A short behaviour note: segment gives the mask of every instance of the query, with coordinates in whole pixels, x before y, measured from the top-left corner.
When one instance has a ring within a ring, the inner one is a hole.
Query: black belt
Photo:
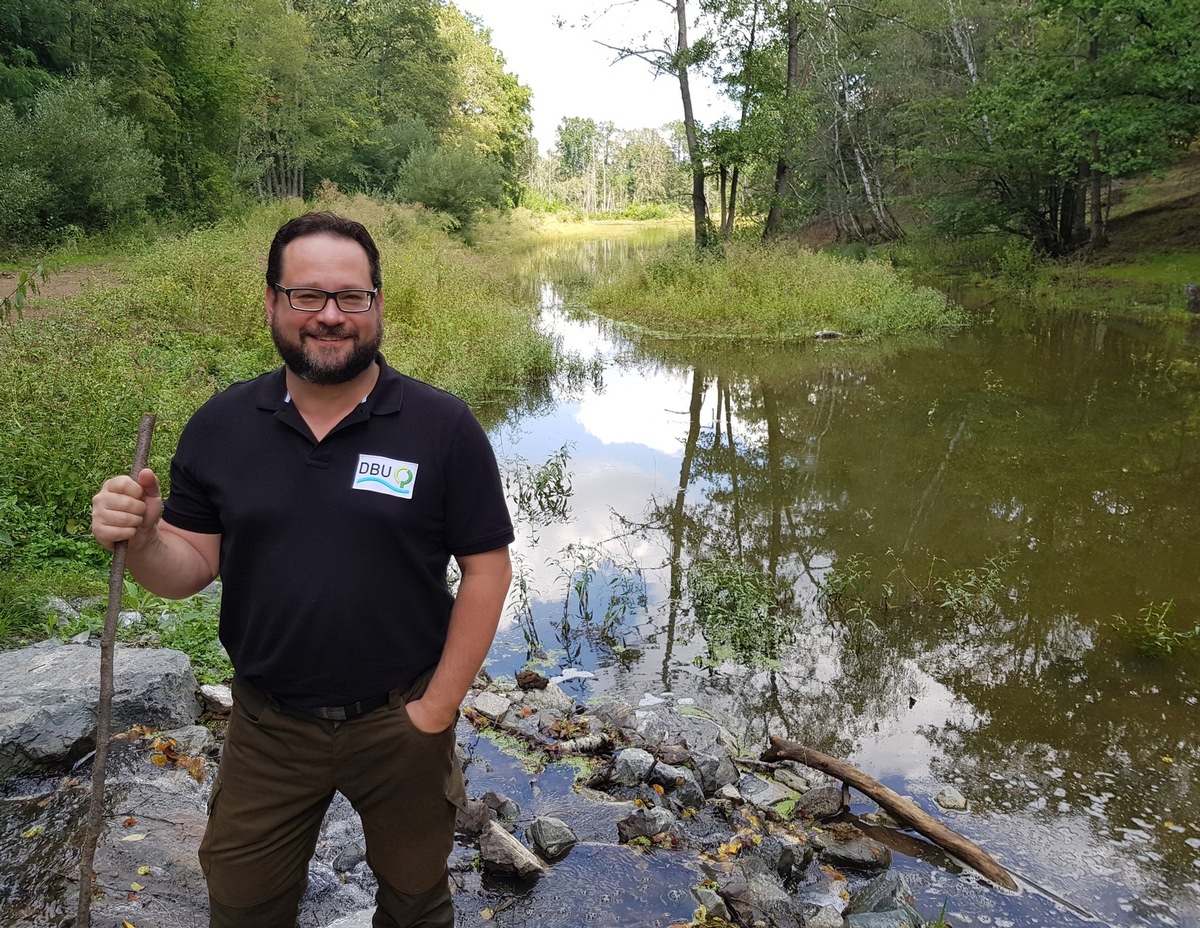
[[[391,692],[357,701],[349,705],[328,707],[295,707],[280,705],[282,711],[304,716],[310,716],[326,720],[343,721],[356,719],[388,704],[391,697]]]

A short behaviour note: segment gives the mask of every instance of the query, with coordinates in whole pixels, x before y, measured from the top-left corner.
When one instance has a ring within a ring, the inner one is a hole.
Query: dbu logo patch
[[[364,490],[407,499],[412,497],[418,465],[414,463],[400,461],[373,455],[360,454],[351,489]]]

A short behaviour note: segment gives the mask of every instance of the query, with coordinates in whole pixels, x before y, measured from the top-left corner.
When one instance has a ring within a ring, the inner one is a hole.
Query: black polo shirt
[[[445,581],[449,557],[481,553],[509,545],[514,535],[494,455],[484,430],[461,399],[389,368],[379,356],[380,376],[370,395],[318,443],[287,395],[283,368],[231,387],[202,405],[184,429],[171,468],[171,491],[163,512],[166,522],[192,532],[221,534],[220,573],[223,584],[219,635],[239,675],[287,703],[309,707],[347,704],[408,685],[439,661],[453,599]]]

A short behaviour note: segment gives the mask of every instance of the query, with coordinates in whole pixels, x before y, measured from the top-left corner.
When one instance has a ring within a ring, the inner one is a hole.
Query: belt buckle
[[[321,707],[313,710],[313,714],[322,719],[334,721],[346,721],[348,717],[347,707],[337,706],[339,707]]]

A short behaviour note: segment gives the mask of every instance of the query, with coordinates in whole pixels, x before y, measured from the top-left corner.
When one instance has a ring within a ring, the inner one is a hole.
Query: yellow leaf
[[[1164,828],[1170,829],[1174,828],[1174,822],[1169,820],[1162,823]]]
[[[1164,763],[1171,764],[1173,763],[1173,758],[1169,756],[1162,756],[1161,759]]]
[[[30,839],[41,836],[45,833],[45,826],[33,826],[23,833],[22,837],[26,839]]]
[[[144,886],[136,882],[132,882],[130,885],[130,889],[134,892],[142,892],[145,888]]]
[[[148,866],[140,866],[137,871],[138,875],[144,876],[149,874],[152,869]]]
[[[148,836],[144,833],[136,833],[125,836],[120,840],[128,842],[142,841]]]
[[[136,928],[133,924],[127,921],[122,921],[122,928]]]
[[[151,758],[151,763],[156,766],[166,766],[168,760],[166,756],[162,754],[154,754]]]
[[[484,908],[480,913],[480,918],[483,920],[488,920],[492,919],[495,913],[493,909],[489,908]]]

